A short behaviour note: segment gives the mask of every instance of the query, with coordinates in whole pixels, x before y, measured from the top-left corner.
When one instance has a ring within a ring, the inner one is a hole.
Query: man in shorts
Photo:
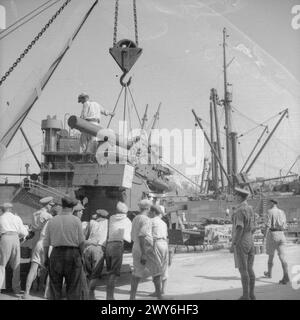
[[[107,289],[106,294],[107,292],[106,299],[109,300],[114,300],[114,294],[115,284],[116,278],[120,276],[122,264],[124,248],[124,241],[131,242],[131,222],[127,216],[128,208],[125,203],[119,201],[116,206],[115,212],[110,216],[108,224],[108,236],[106,246],[106,254],[105,256],[108,275]]]
[[[247,190],[239,188],[235,188],[235,196],[237,203],[235,215],[235,230],[234,237],[232,241],[233,247],[236,252],[237,264],[239,271],[241,275],[241,279],[243,290],[243,294],[240,298],[240,300],[256,300],[254,293],[255,285],[255,275],[253,270],[253,266],[255,253],[255,249],[254,245],[253,234],[255,230],[255,215],[252,207],[248,205],[247,200],[249,193]]]
[[[268,271],[263,274],[268,278],[272,278],[272,272],[273,262],[275,251],[277,251],[282,266],[283,272],[283,278],[278,282],[281,284],[285,284],[289,283],[288,266],[285,256],[285,249],[286,239],[283,231],[287,228],[285,212],[278,208],[278,204],[277,200],[271,199],[269,202],[270,208],[268,211],[266,225],[266,252],[269,256],[268,263]]]
[[[144,278],[148,276],[152,276],[155,287],[155,294],[158,299],[162,299],[161,288],[161,279],[160,277],[162,273],[161,265],[155,252],[153,244],[152,227],[152,220],[148,217],[152,203],[150,200],[144,199],[139,203],[140,213],[133,219],[131,236],[133,241],[132,255],[133,259],[133,271],[132,275],[130,299],[135,300],[138,286],[140,279]]]
[[[37,276],[39,267],[44,268],[44,255],[43,240],[45,236],[45,229],[47,224],[49,220],[54,216],[50,213],[55,204],[52,197],[45,197],[40,200],[40,204],[44,206],[33,214],[32,229],[35,233],[33,240],[33,248],[31,260],[31,264],[29,272],[27,276],[26,284],[26,288],[23,296],[21,297],[24,299],[29,299],[30,297],[29,293],[33,282]]]

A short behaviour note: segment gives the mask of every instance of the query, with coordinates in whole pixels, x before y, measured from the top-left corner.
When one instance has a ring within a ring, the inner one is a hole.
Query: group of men
[[[130,299],[135,299],[140,280],[151,275],[153,280],[155,291],[151,294],[162,300],[166,290],[169,263],[168,236],[168,226],[163,220],[163,208],[149,199],[142,199],[139,204],[139,213],[131,220],[127,217],[128,209],[125,203],[121,201],[117,202],[115,209],[109,213],[105,210],[99,209],[91,216],[89,221],[80,221],[84,208],[80,201],[64,197],[59,208],[51,196],[39,200],[43,207],[33,214],[30,229],[24,225],[20,217],[13,211],[13,205],[9,203],[1,204],[0,227],[0,289],[5,287],[5,269],[8,263],[13,270],[12,289],[16,294],[20,293],[20,242],[31,237],[32,247],[31,267],[27,277],[26,288],[23,298],[28,299],[32,284],[40,269],[47,271],[48,277],[45,296],[49,299],[59,300],[63,298],[63,289],[65,284],[66,298],[71,300],[90,299],[95,299],[94,291],[103,270],[104,262],[106,262],[107,276],[106,299],[114,300],[115,283],[121,272],[124,249],[124,242],[133,242],[132,252],[133,266],[131,284]],[[237,204],[232,215],[233,228],[231,250],[234,254],[235,264],[241,275],[243,293],[240,299],[245,300],[255,300],[255,274],[253,268],[255,251],[253,235],[257,227],[256,216],[251,206],[247,203],[248,191],[244,189],[235,188],[235,196]],[[278,201],[271,199],[266,221],[266,249],[269,256],[268,263],[268,270],[264,275],[268,278],[272,277],[273,258],[276,250],[282,265],[283,277],[280,283],[285,284],[289,283],[288,267],[285,257],[285,240],[284,231],[287,227],[285,213],[278,208]]]
[[[104,262],[106,263],[107,279],[106,298],[113,301],[116,278],[121,275],[124,247],[124,241],[129,243],[133,240],[133,266],[130,299],[135,299],[139,281],[145,277],[152,276],[155,288],[155,295],[158,299],[162,299],[166,288],[166,281],[168,273],[168,250],[167,225],[162,219],[162,209],[147,198],[139,203],[140,212],[132,221],[127,217],[128,209],[125,203],[120,201],[116,204],[116,208],[110,214],[105,210],[99,209],[91,217],[90,221],[80,221],[84,208],[80,201],[63,197],[59,211],[52,197],[46,197],[39,201],[44,206],[33,214],[30,229],[24,225],[21,219],[17,214],[12,212],[13,206],[9,202],[2,205],[3,212],[0,217],[0,230],[1,234],[0,247],[0,288],[3,288],[6,267],[8,262],[13,270],[12,288],[15,294],[20,294],[20,239],[26,239],[30,234],[34,234],[31,240],[32,253],[30,270],[27,276],[25,292],[21,298],[26,299],[30,298],[30,289],[40,270],[44,270],[48,276],[45,293],[46,298],[56,300],[62,299],[65,291],[65,295],[68,300],[96,299],[94,291],[103,271]]]
[[[254,240],[253,235],[257,227],[256,215],[255,214],[252,207],[247,203],[247,198],[249,194],[247,190],[239,188],[235,188],[235,198],[237,205],[234,209],[232,217],[232,222],[233,226],[232,233],[232,243],[231,252],[234,253],[235,267],[239,269],[242,284],[243,292],[242,296],[239,298],[242,300],[255,300],[255,274],[253,268],[255,253]],[[268,271],[264,273],[265,277],[270,278],[272,277],[273,260],[275,251],[277,251],[283,270],[283,277],[279,284],[286,284],[289,282],[288,267],[285,257],[285,244],[286,240],[284,232],[287,226],[285,213],[277,207],[278,201],[271,199],[269,202],[269,208],[266,221],[265,237],[266,239],[266,251],[269,256],[268,265]]]

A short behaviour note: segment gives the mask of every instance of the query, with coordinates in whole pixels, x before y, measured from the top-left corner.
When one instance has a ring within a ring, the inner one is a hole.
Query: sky
[[[209,121],[209,97],[211,88],[216,88],[221,100],[223,96],[222,54],[222,31],[225,26],[229,35],[227,50],[228,62],[233,60],[228,69],[228,80],[233,96],[233,128],[239,133],[238,162],[240,169],[263,129],[259,124],[270,118],[268,125],[271,130],[279,118],[278,113],[289,107],[289,118],[285,118],[251,171],[251,177],[263,176],[270,177],[278,176],[281,169],[284,175],[300,153],[300,30],[297,26],[297,17],[293,10],[300,2],[291,0],[138,0],[137,4],[138,16],[139,46],[143,48],[143,53],[130,72],[132,78],[131,91],[141,116],[147,103],[149,106],[149,116],[153,116],[160,102],[162,103],[159,124],[160,128],[175,129],[193,129],[195,121],[191,112],[192,107],[203,120]],[[77,95],[84,91],[109,110],[113,109],[120,91],[119,76],[123,74],[107,51],[112,45],[113,33],[114,1],[102,0],[96,7],[23,124],[23,128],[30,140],[36,153],[40,156],[42,136],[39,123],[49,115],[63,119],[65,114],[79,114],[82,106],[77,103]],[[0,90],[1,121],[5,121],[7,102],[12,106],[25,100],[22,96],[30,91],[34,79],[38,78],[47,64],[46,57],[56,50],[63,41],[68,22],[76,18],[76,7],[81,1],[73,0],[37,45]],[[0,34],[0,50],[1,76],[18,55],[32,39],[63,1],[59,1],[54,6],[2,40]],[[21,135],[17,133],[0,163],[0,172],[25,172],[25,163],[30,163],[31,172],[39,172],[37,167]],[[7,13],[7,26],[46,1],[28,0],[0,0],[0,5],[5,6]],[[120,0],[118,40],[125,38],[134,39],[132,1]],[[123,115],[123,107],[119,104],[112,128]],[[220,120],[224,121],[224,111],[220,106],[219,113]],[[300,161],[294,167],[293,172],[299,173]],[[138,124],[132,109],[133,126]],[[205,155],[209,155],[209,147],[205,145]],[[184,171],[184,165],[176,165],[178,169]],[[208,124],[204,122],[205,129],[209,132]],[[224,148],[224,133],[222,140]]]

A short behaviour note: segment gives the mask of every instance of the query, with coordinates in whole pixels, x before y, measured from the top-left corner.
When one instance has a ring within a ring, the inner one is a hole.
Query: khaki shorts
[[[238,269],[247,270],[253,267],[254,260],[255,254],[255,249],[254,245],[244,245],[240,244],[235,247],[236,266]]]
[[[266,253],[269,255],[274,255],[276,250],[278,251],[278,255],[282,255],[284,254],[286,239],[283,231],[269,231],[267,235],[266,246]]]

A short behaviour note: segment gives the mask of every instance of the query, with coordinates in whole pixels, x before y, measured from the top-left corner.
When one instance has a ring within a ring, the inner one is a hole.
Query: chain
[[[135,35],[135,41],[138,48],[138,32],[137,17],[136,1],[137,0],[133,0],[133,9],[134,19]]]
[[[1,78],[0,83],[0,87],[3,83],[11,73],[32,48],[54,21],[57,17],[71,1],[72,0],[66,0],[63,4],[58,10],[50,19],[47,23],[35,37],[22,53],[20,55],[8,70]]]
[[[119,4],[119,0],[116,0],[115,4],[115,8],[114,25],[113,42],[113,46],[115,46],[117,42],[117,38],[118,22],[118,14]],[[134,20],[135,36],[135,40],[137,47],[138,45],[138,30],[137,17],[136,0],[133,0],[133,12]]]
[[[116,0],[115,5],[115,11],[114,26],[113,42],[113,46],[115,46],[117,42],[117,35],[118,19],[118,1],[120,0]]]

